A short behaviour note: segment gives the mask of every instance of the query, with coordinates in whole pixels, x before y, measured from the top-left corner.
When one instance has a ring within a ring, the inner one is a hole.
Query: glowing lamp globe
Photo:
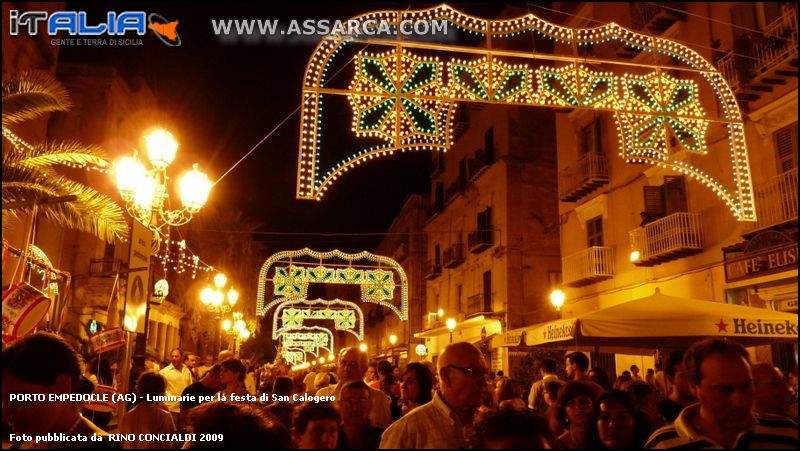
[[[114,169],[117,187],[123,196],[127,198],[132,198],[146,176],[146,168],[134,157],[124,157],[115,162]]]
[[[565,302],[565,293],[561,290],[557,289],[550,292],[550,301],[557,311],[560,311],[563,306]]]
[[[226,285],[227,281],[227,277],[225,274],[219,273],[214,276],[214,282],[215,286],[219,288],[223,288]]]
[[[164,169],[174,160],[178,145],[171,133],[162,129],[157,129],[145,136],[145,141],[149,160],[153,166],[160,169]]]
[[[212,182],[208,178],[206,174],[198,170],[198,165],[194,164],[192,170],[188,172],[178,181],[179,193],[184,207],[194,210],[199,210],[205,205],[212,186]]]
[[[156,180],[152,177],[148,176],[144,176],[139,181],[139,186],[135,189],[133,197],[133,202],[139,207],[143,209],[148,210],[152,208],[155,199],[157,187],[158,185]]]

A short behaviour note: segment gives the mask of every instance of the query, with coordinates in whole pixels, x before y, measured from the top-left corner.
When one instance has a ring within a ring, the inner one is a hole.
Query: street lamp
[[[450,333],[450,343],[454,342],[453,341],[453,332],[457,326],[457,322],[454,318],[450,317],[452,318],[447,318],[446,323],[445,321],[446,326]]]
[[[126,209],[131,216],[155,232],[153,246],[157,250],[161,239],[167,237],[168,227],[185,225],[206,203],[212,184],[207,175],[199,170],[197,164],[179,179],[177,186],[183,209],[169,209],[169,193],[166,170],[176,156],[178,145],[171,133],[165,130],[159,129],[153,131],[144,137],[148,159],[152,168],[148,170],[139,159],[136,150],[132,156],[124,157],[116,162],[114,169],[117,187],[125,203]]]
[[[227,292],[222,291],[227,283],[227,276],[221,273],[214,275],[214,287],[209,286],[203,289],[200,294],[201,301],[208,311],[215,315],[215,319],[218,320],[225,314],[231,311],[238,301],[239,294],[232,286]],[[217,353],[219,350],[219,330],[215,327],[215,343],[217,347]],[[223,321],[223,329],[225,323]]]
[[[553,305],[556,311],[560,312],[565,302],[565,294],[561,289],[556,289],[551,292],[549,296],[551,304]]]
[[[393,346],[397,343],[398,339],[396,335],[392,334],[391,336],[390,334],[389,341],[392,346]]]
[[[247,324],[244,319],[244,314],[241,312],[234,312],[231,319],[227,318],[223,320],[221,325],[223,330],[229,335],[233,341],[233,347],[232,351],[236,354],[237,341],[245,341],[251,336],[251,332],[248,328]]]
[[[367,352],[368,347],[367,344],[362,342],[362,343],[359,344],[358,349],[362,352]]]

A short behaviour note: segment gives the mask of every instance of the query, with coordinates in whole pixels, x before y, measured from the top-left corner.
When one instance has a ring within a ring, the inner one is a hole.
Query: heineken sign
[[[789,337],[798,335],[798,325],[796,320],[771,321],[758,319],[738,318],[731,318],[727,320],[721,319],[716,325],[718,335],[730,334],[734,336],[754,336],[777,337]]]

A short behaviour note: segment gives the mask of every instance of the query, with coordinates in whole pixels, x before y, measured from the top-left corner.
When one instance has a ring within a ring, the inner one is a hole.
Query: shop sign
[[[503,346],[520,346],[522,342],[523,332],[508,332],[503,335]]]
[[[791,243],[791,244],[770,248],[747,254],[725,262],[725,270],[726,282],[731,282],[763,275],[775,272],[785,271],[793,268],[797,268],[798,256],[798,243]]]

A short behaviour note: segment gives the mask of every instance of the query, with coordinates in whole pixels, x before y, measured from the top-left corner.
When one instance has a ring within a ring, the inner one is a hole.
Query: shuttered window
[[[644,201],[644,211],[653,219],[663,217],[675,213],[688,211],[684,176],[664,176],[664,185],[656,186],[647,186],[643,187]]]
[[[588,247],[600,246],[604,246],[603,233],[603,227],[602,216],[597,216],[587,221],[586,226]]]
[[[778,130],[773,134],[773,138],[777,161],[777,168],[780,173],[788,172],[793,169],[797,168],[798,152],[797,128],[798,124],[795,122]]]

